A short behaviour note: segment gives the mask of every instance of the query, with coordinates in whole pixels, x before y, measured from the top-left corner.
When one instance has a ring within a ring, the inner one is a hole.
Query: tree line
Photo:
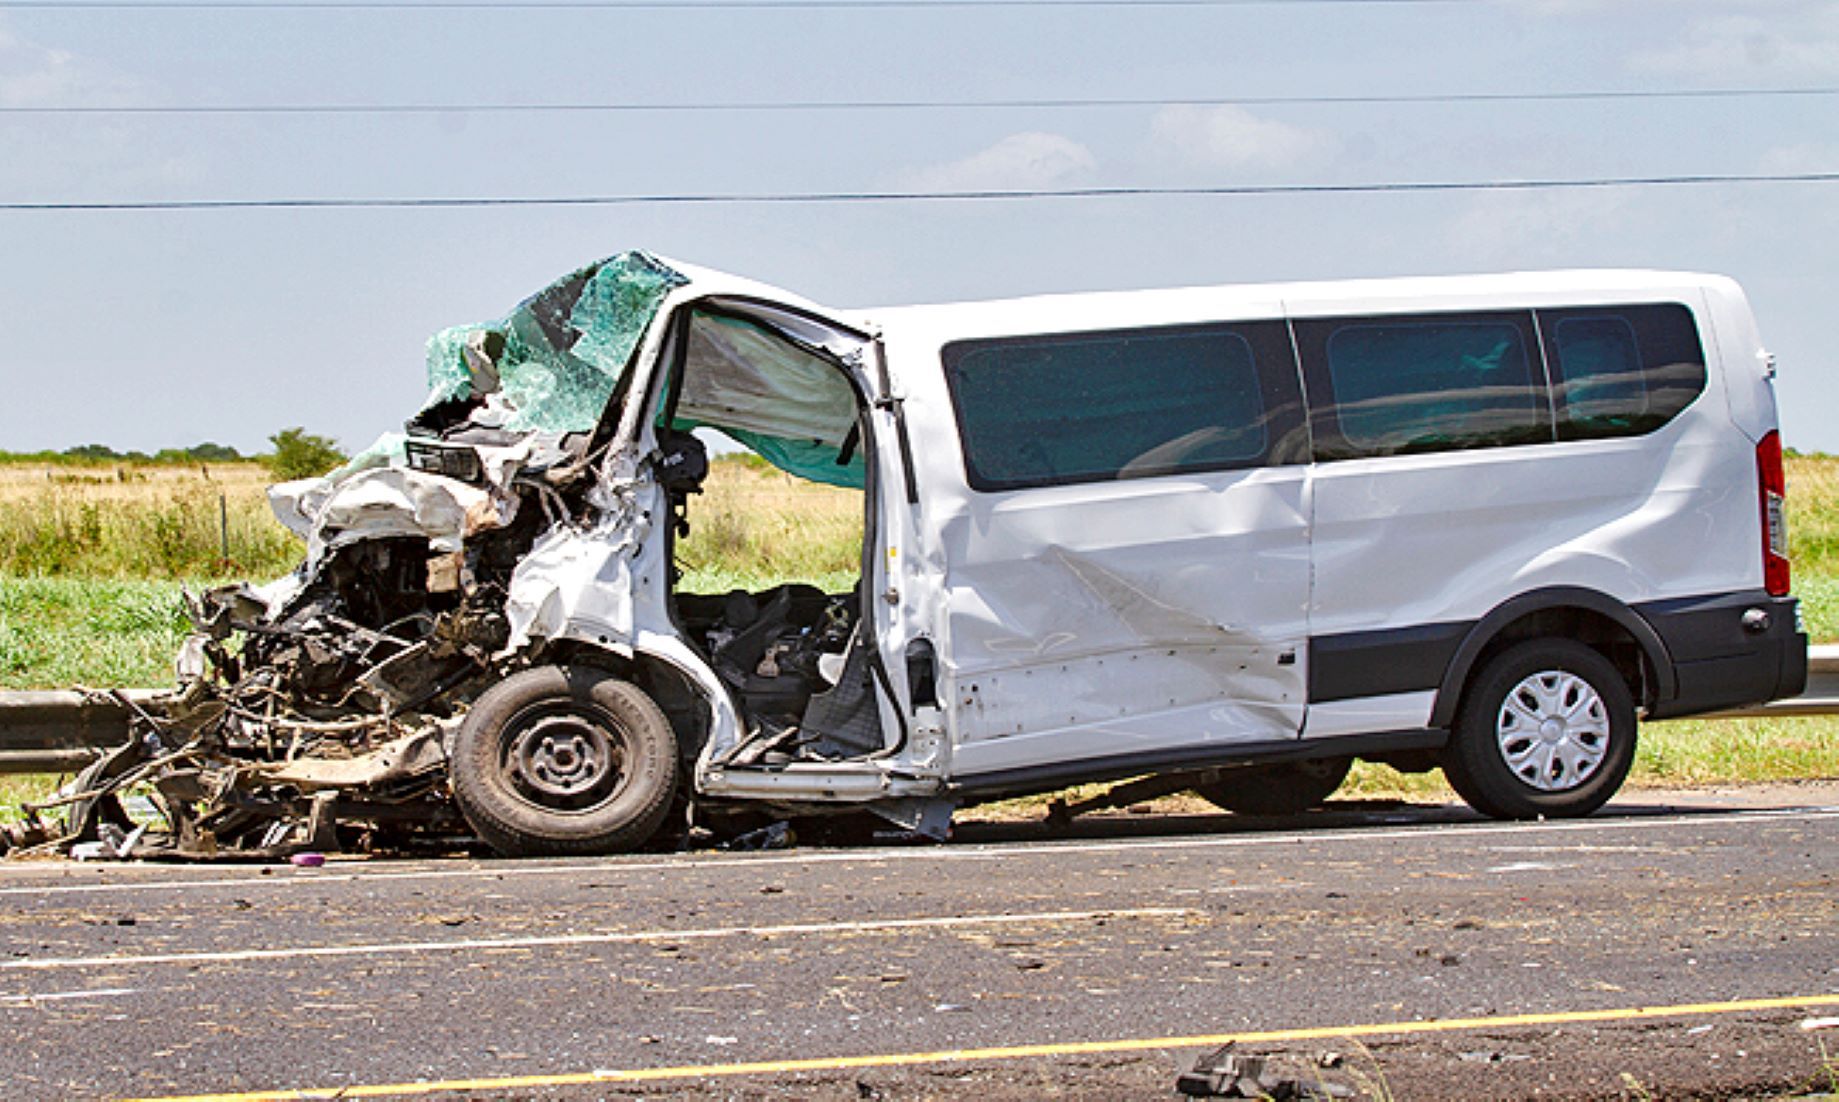
[[[0,450],[0,463],[72,465],[97,465],[111,463],[142,465],[198,465],[210,463],[261,462],[278,480],[317,476],[341,465],[348,456],[331,437],[308,433],[298,426],[283,429],[267,438],[272,450],[248,455],[231,446],[208,441],[186,448],[165,448],[152,453],[136,450],[121,451],[104,444],[85,444],[57,451],[19,452]]]

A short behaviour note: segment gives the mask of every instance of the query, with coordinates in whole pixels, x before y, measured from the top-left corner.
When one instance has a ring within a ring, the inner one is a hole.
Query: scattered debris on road
[[[1336,1099],[1354,1097],[1353,1088],[1317,1078],[1308,1080],[1284,1074],[1274,1067],[1269,1057],[1236,1053],[1233,1041],[1198,1058],[1192,1067],[1177,1077],[1176,1088],[1184,1097],[1266,1099],[1272,1102],[1331,1102]]]

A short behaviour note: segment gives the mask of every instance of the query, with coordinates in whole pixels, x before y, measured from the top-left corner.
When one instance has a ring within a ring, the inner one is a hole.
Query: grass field
[[[0,689],[125,685],[158,686],[171,682],[171,660],[185,630],[179,589],[242,579],[266,580],[293,569],[304,545],[271,517],[264,493],[268,477],[256,464],[229,464],[205,468],[0,466]],[[849,589],[859,572],[862,494],[803,482],[765,466],[735,457],[716,460],[706,491],[691,502],[691,534],[678,545],[685,591],[714,593],[801,578],[833,592]],[[222,554],[226,514],[231,555]]]
[[[173,654],[185,629],[178,602],[179,587],[246,578],[264,580],[290,570],[301,553],[300,543],[269,516],[263,492],[268,476],[254,463],[178,467],[23,463],[0,466],[0,689],[168,684]],[[862,495],[801,482],[746,457],[717,458],[704,494],[691,501],[691,535],[678,546],[686,592],[764,587],[790,578],[811,581],[834,593],[852,585],[859,571]],[[1839,776],[1839,720],[1676,721],[1645,726],[1633,784],[1691,784]],[[1809,633],[1818,643],[1839,640],[1839,458],[1789,458],[1791,556]],[[1441,790],[1441,775],[1405,776],[1363,764],[1349,786],[1356,795],[1427,795]]]
[[[264,492],[270,476],[255,462],[179,467],[136,465],[0,464],[0,577],[160,580],[212,577],[272,577],[289,571],[303,551],[300,541],[273,519]]]

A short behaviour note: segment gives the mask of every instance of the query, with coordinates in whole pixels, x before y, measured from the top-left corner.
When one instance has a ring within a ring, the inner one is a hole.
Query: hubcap
[[[1610,734],[1608,712],[1599,694],[1587,681],[1568,671],[1550,670],[1527,676],[1506,695],[1497,718],[1497,742],[1504,761],[1518,779],[1542,791],[1565,791],[1583,784],[1596,772],[1606,754]]]
[[[516,782],[526,795],[545,805],[565,808],[578,807],[604,798],[620,779],[621,757],[618,741],[605,728],[585,717],[567,714],[540,717],[518,731],[508,750],[508,762]]]

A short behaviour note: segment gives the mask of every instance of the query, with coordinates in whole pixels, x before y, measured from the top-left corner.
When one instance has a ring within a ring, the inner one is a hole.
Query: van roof
[[[839,312],[880,326],[907,329],[956,329],[969,336],[976,331],[1045,331],[1263,316],[1278,308],[1293,314],[1380,310],[1392,305],[1418,310],[1487,308],[1491,304],[1522,307],[1544,303],[1583,303],[1669,295],[1729,282],[1724,276],[1652,269],[1572,270],[1182,287],[1161,289],[1052,294],[1005,299],[866,308]]]

